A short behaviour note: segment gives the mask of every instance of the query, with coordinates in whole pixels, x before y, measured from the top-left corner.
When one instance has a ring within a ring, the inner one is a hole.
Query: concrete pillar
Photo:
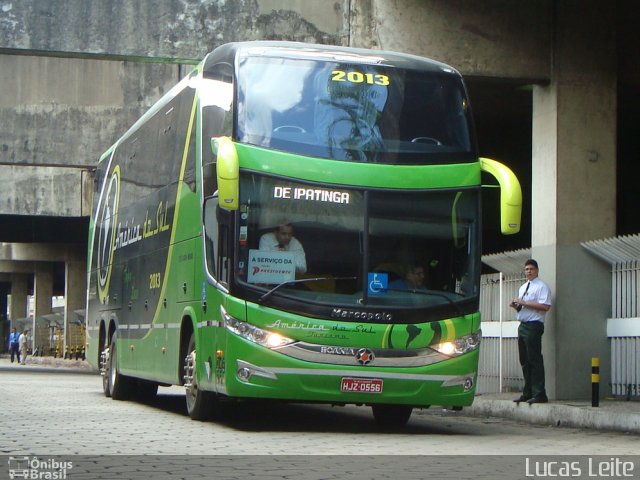
[[[7,348],[8,337],[10,332],[10,325],[8,319],[7,313],[8,303],[8,295],[10,287],[10,283],[0,281],[0,340],[2,343],[0,346],[0,352],[5,352]]]
[[[49,262],[35,262],[34,289],[34,304],[35,306],[32,332],[32,344],[34,351],[38,351],[40,355],[48,353],[50,331],[47,324],[37,320],[38,318],[51,313],[52,309],[53,281],[53,264]]]
[[[86,306],[86,262],[80,261],[67,261],[65,264],[65,298],[64,321],[64,348],[66,353],[68,346],[84,346],[85,341],[83,336],[79,337],[82,331],[78,324],[74,322],[75,318],[74,310],[84,310]]]
[[[540,264],[540,277],[549,284],[554,294],[554,306],[548,314],[543,341],[548,394],[552,399],[590,398],[590,360],[593,355],[601,358],[601,385],[608,385],[609,365],[609,345],[606,335],[606,319],[610,314],[611,298],[610,290],[601,286],[611,284],[608,266],[592,257],[580,246],[580,242],[615,235],[616,183],[616,133],[615,4],[599,0],[555,2],[556,30],[551,84],[547,86],[536,86],[533,93],[532,210],[532,255]]]
[[[27,316],[27,304],[28,282],[27,274],[11,274],[11,306],[10,317],[13,326],[16,320]]]

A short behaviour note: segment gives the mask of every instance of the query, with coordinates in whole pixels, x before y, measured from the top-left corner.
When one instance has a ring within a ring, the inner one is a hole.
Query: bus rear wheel
[[[192,332],[187,349],[187,355],[184,361],[184,382],[187,411],[192,420],[206,421],[210,418],[213,401],[213,395],[200,389],[197,382],[196,367],[196,360],[195,337]]]
[[[372,405],[372,413],[378,425],[385,426],[404,426],[408,421],[412,413],[413,407],[402,405],[379,404],[381,405]]]
[[[101,351],[100,360],[100,371],[102,378],[102,382],[103,392],[106,397],[110,397],[111,393],[109,387],[109,377],[110,373],[109,371],[110,361],[109,357],[110,353],[109,345],[105,345]]]

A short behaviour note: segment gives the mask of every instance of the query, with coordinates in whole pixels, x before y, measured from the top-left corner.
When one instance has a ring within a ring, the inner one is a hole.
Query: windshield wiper
[[[462,312],[456,302],[455,302],[446,294],[429,290],[411,289],[394,289],[388,288],[387,291],[404,292],[409,292],[413,294],[418,294],[422,295],[433,296],[443,298],[454,308],[459,315],[462,315]],[[456,293],[456,295],[463,296],[462,294]]]
[[[308,278],[296,280],[286,281],[279,284],[274,287],[270,290],[265,293],[258,299],[258,303],[262,303],[277,290],[286,285],[291,285],[310,282],[326,281],[349,280],[357,280],[358,277],[318,277]]]

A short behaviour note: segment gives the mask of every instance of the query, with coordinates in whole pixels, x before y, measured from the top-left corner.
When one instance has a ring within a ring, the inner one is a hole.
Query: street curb
[[[50,373],[73,374],[86,374],[97,375],[99,372],[92,370],[79,368],[59,367],[36,366],[28,365],[9,366],[5,365],[0,365],[0,372],[23,373]]]
[[[518,421],[543,425],[618,431],[640,434],[640,414],[624,412],[613,412],[599,409],[599,407],[584,407],[550,403],[530,405],[525,403],[515,403],[511,401],[484,399],[476,399],[471,407],[465,408],[464,413],[472,416],[483,417],[492,416],[512,419]]]

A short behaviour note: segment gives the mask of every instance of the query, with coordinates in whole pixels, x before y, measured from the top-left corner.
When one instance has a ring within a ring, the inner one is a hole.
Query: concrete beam
[[[199,60],[215,46],[231,41],[261,39],[284,39],[318,43],[340,44],[347,41],[349,0],[337,0],[330,3],[295,0],[257,0],[253,2],[230,2],[215,0],[22,0],[4,3],[3,11],[3,26],[0,30],[0,44],[8,49],[36,51],[60,55],[62,51],[68,54],[122,57],[154,58],[164,61],[168,59]]]
[[[0,197],[0,214],[87,217],[90,210],[91,172],[100,156],[145,110],[179,79],[181,68],[174,63],[198,61],[215,46],[228,41],[270,38],[382,48],[425,55],[450,63],[465,74],[546,80],[549,76],[551,0],[534,0],[523,4],[500,0],[481,2],[426,0],[400,0],[391,3],[383,0],[335,1],[328,9],[325,3],[300,0],[258,0],[244,4],[211,0],[109,0],[24,0],[3,4],[0,34],[0,119],[4,119],[0,155],[0,191],[9,193]]]
[[[86,257],[84,253],[84,248],[79,248],[78,244],[54,244],[32,243],[0,243],[0,260],[19,262],[24,261],[56,262],[59,261],[86,261]]]
[[[0,87],[4,93],[0,99],[0,118],[12,120],[2,122],[3,134],[0,146],[0,164],[58,165],[94,167],[102,153],[150,106],[179,80],[179,66],[147,63],[15,55],[0,55]]]
[[[0,55],[0,90],[4,92],[0,99],[0,117],[2,121],[2,137],[0,147],[0,214],[80,217],[90,215],[93,184],[92,173],[101,154],[111,145],[159,98],[179,80],[180,67],[175,65],[14,55]]]
[[[551,74],[551,50],[553,7],[552,0],[535,0],[524,2],[515,2],[508,0],[484,0],[480,2],[472,2],[465,0],[399,0],[392,2],[385,0],[365,0],[353,3],[353,15],[351,45],[401,51],[432,58],[450,64],[467,76],[474,76],[522,79],[533,82],[547,81]]]
[[[28,261],[20,261],[4,260],[0,260],[0,273],[9,275],[13,273],[19,273],[30,274],[35,273],[36,267],[34,262]]]
[[[39,215],[77,217],[90,215],[91,209],[91,198],[93,186],[92,173],[85,168],[70,168],[18,165],[0,165],[0,191],[4,192],[0,199],[0,213],[12,215]]]

